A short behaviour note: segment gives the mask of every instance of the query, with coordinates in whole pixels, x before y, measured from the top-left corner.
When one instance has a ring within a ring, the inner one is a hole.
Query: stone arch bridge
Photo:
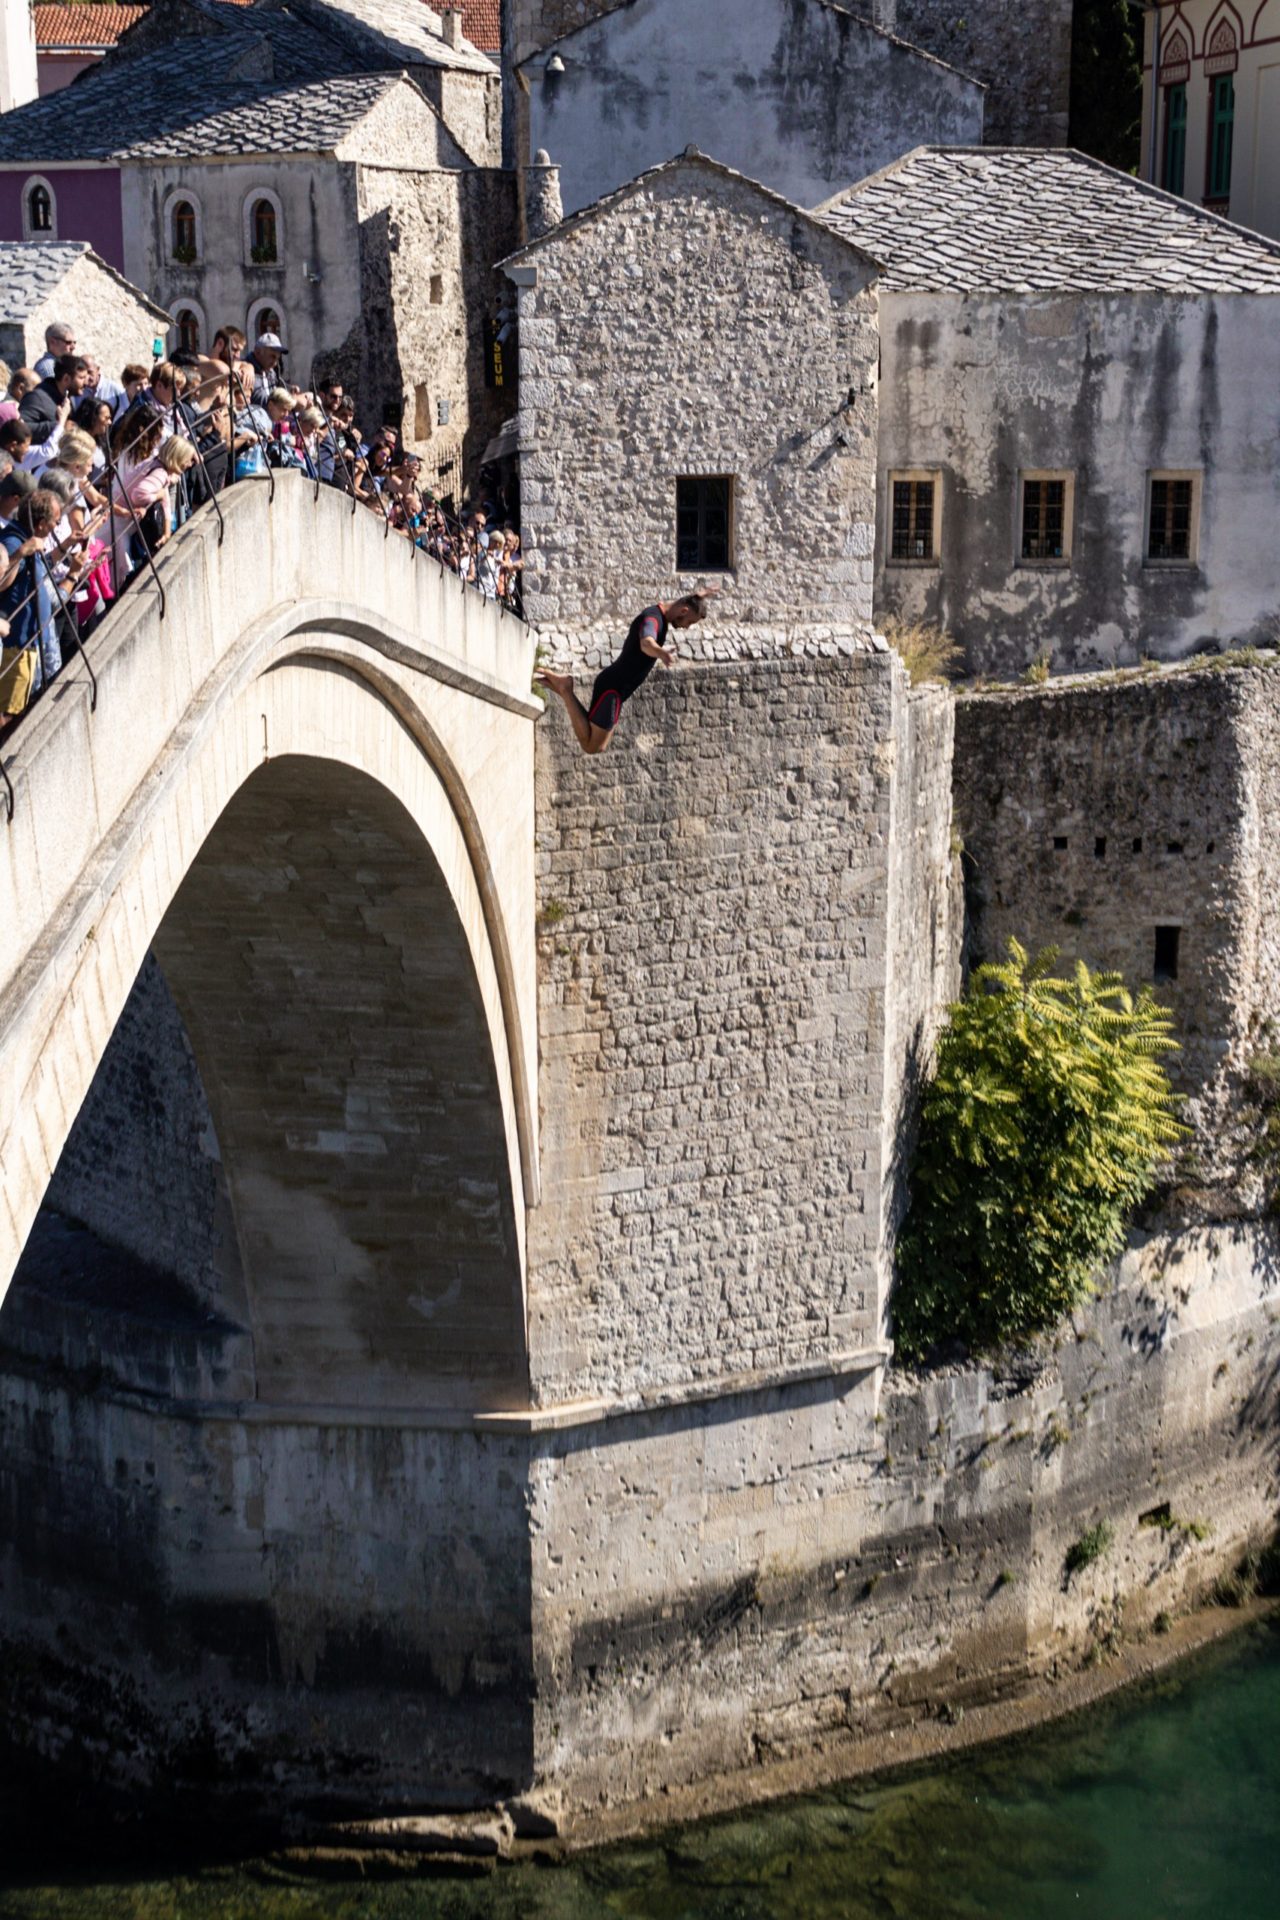
[[[77,659],[18,733],[8,766],[15,802],[4,843],[0,932],[0,1288],[6,1286],[146,954],[154,947],[185,1023],[214,1122],[233,1223],[220,1281],[253,1330],[259,1396],[294,1403],[409,1402],[450,1397],[459,1376],[484,1399],[524,1398],[524,1210],[538,1195],[534,950],[532,646],[526,628],[329,491],[281,474],[272,486],[240,486],[177,533],[158,576],[136,584],[92,642],[98,697]]]

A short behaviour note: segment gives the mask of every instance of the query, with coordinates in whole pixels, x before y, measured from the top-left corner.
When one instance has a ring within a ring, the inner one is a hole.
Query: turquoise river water
[[[1035,1735],[894,1777],[855,1783],[799,1800],[666,1833],[654,1840],[610,1848],[561,1866],[523,1865],[484,1874],[389,1880],[324,1879],[268,1861],[183,1869],[134,1865],[79,1873],[56,1865],[74,1838],[65,1816],[44,1860],[39,1842],[21,1874],[11,1864],[12,1827],[0,1852],[0,1915],[5,1920],[613,1920],[1019,1920],[1277,1920],[1280,1915],[1280,1622],[1255,1625],[1144,1686]]]

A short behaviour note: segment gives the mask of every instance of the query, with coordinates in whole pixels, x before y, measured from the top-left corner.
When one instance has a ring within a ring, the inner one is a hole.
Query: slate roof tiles
[[[0,242],[0,324],[21,324],[42,306],[80,259],[86,257],[104,273],[131,292],[158,316],[167,319],[165,312],[100,258],[86,242]]]
[[[215,157],[223,154],[331,152],[401,77],[401,60],[396,57],[403,13],[421,14],[428,24],[422,45],[441,45],[430,33],[431,10],[408,0],[325,0],[308,14],[277,6],[244,7],[236,0],[188,0],[219,30],[133,51],[128,44],[70,87],[0,116],[0,164]],[[334,37],[322,25],[339,13],[355,22],[355,35]],[[376,38],[374,17],[390,21],[391,43]],[[473,52],[469,58],[488,72],[489,63]]]
[[[923,148],[825,203],[817,212],[836,231],[886,263],[882,284],[889,289],[1027,292],[1280,292],[1280,245],[1069,149]]]

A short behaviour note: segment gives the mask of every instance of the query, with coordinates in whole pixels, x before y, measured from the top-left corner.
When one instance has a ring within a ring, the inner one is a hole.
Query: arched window
[[[283,214],[280,200],[274,191],[265,187],[254,188],[247,196],[243,204],[243,238],[245,263],[261,267],[279,266],[283,261],[285,240]]]
[[[248,348],[251,351],[257,338],[266,333],[273,333],[284,339],[280,313],[270,302],[261,301],[254,304],[249,310],[246,329]]]
[[[275,206],[265,199],[259,199],[253,206],[251,221],[251,257],[257,264],[275,264],[278,260],[277,218]]]
[[[183,199],[174,204],[172,219],[172,250],[174,259],[183,263],[193,262],[197,256],[197,230],[195,210],[190,201]]]
[[[57,239],[57,205],[56,196],[49,181],[41,176],[35,176],[25,184],[22,202],[24,238],[50,240]]]
[[[191,299],[185,298],[174,302],[172,310],[173,318],[169,336],[171,349],[198,353],[202,351],[206,333],[205,315],[199,304]]]

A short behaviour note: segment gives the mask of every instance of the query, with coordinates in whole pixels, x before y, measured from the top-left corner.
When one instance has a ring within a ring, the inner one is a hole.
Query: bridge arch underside
[[[218,819],[154,935],[154,951],[185,1024],[208,1103],[234,1225],[235,1258],[222,1262],[227,1288],[241,1296],[252,1338],[258,1400],[323,1406],[512,1405],[527,1395],[520,1254],[496,1064],[466,936],[439,865],[401,803],[360,770],[311,757],[290,754],[255,771]]]

